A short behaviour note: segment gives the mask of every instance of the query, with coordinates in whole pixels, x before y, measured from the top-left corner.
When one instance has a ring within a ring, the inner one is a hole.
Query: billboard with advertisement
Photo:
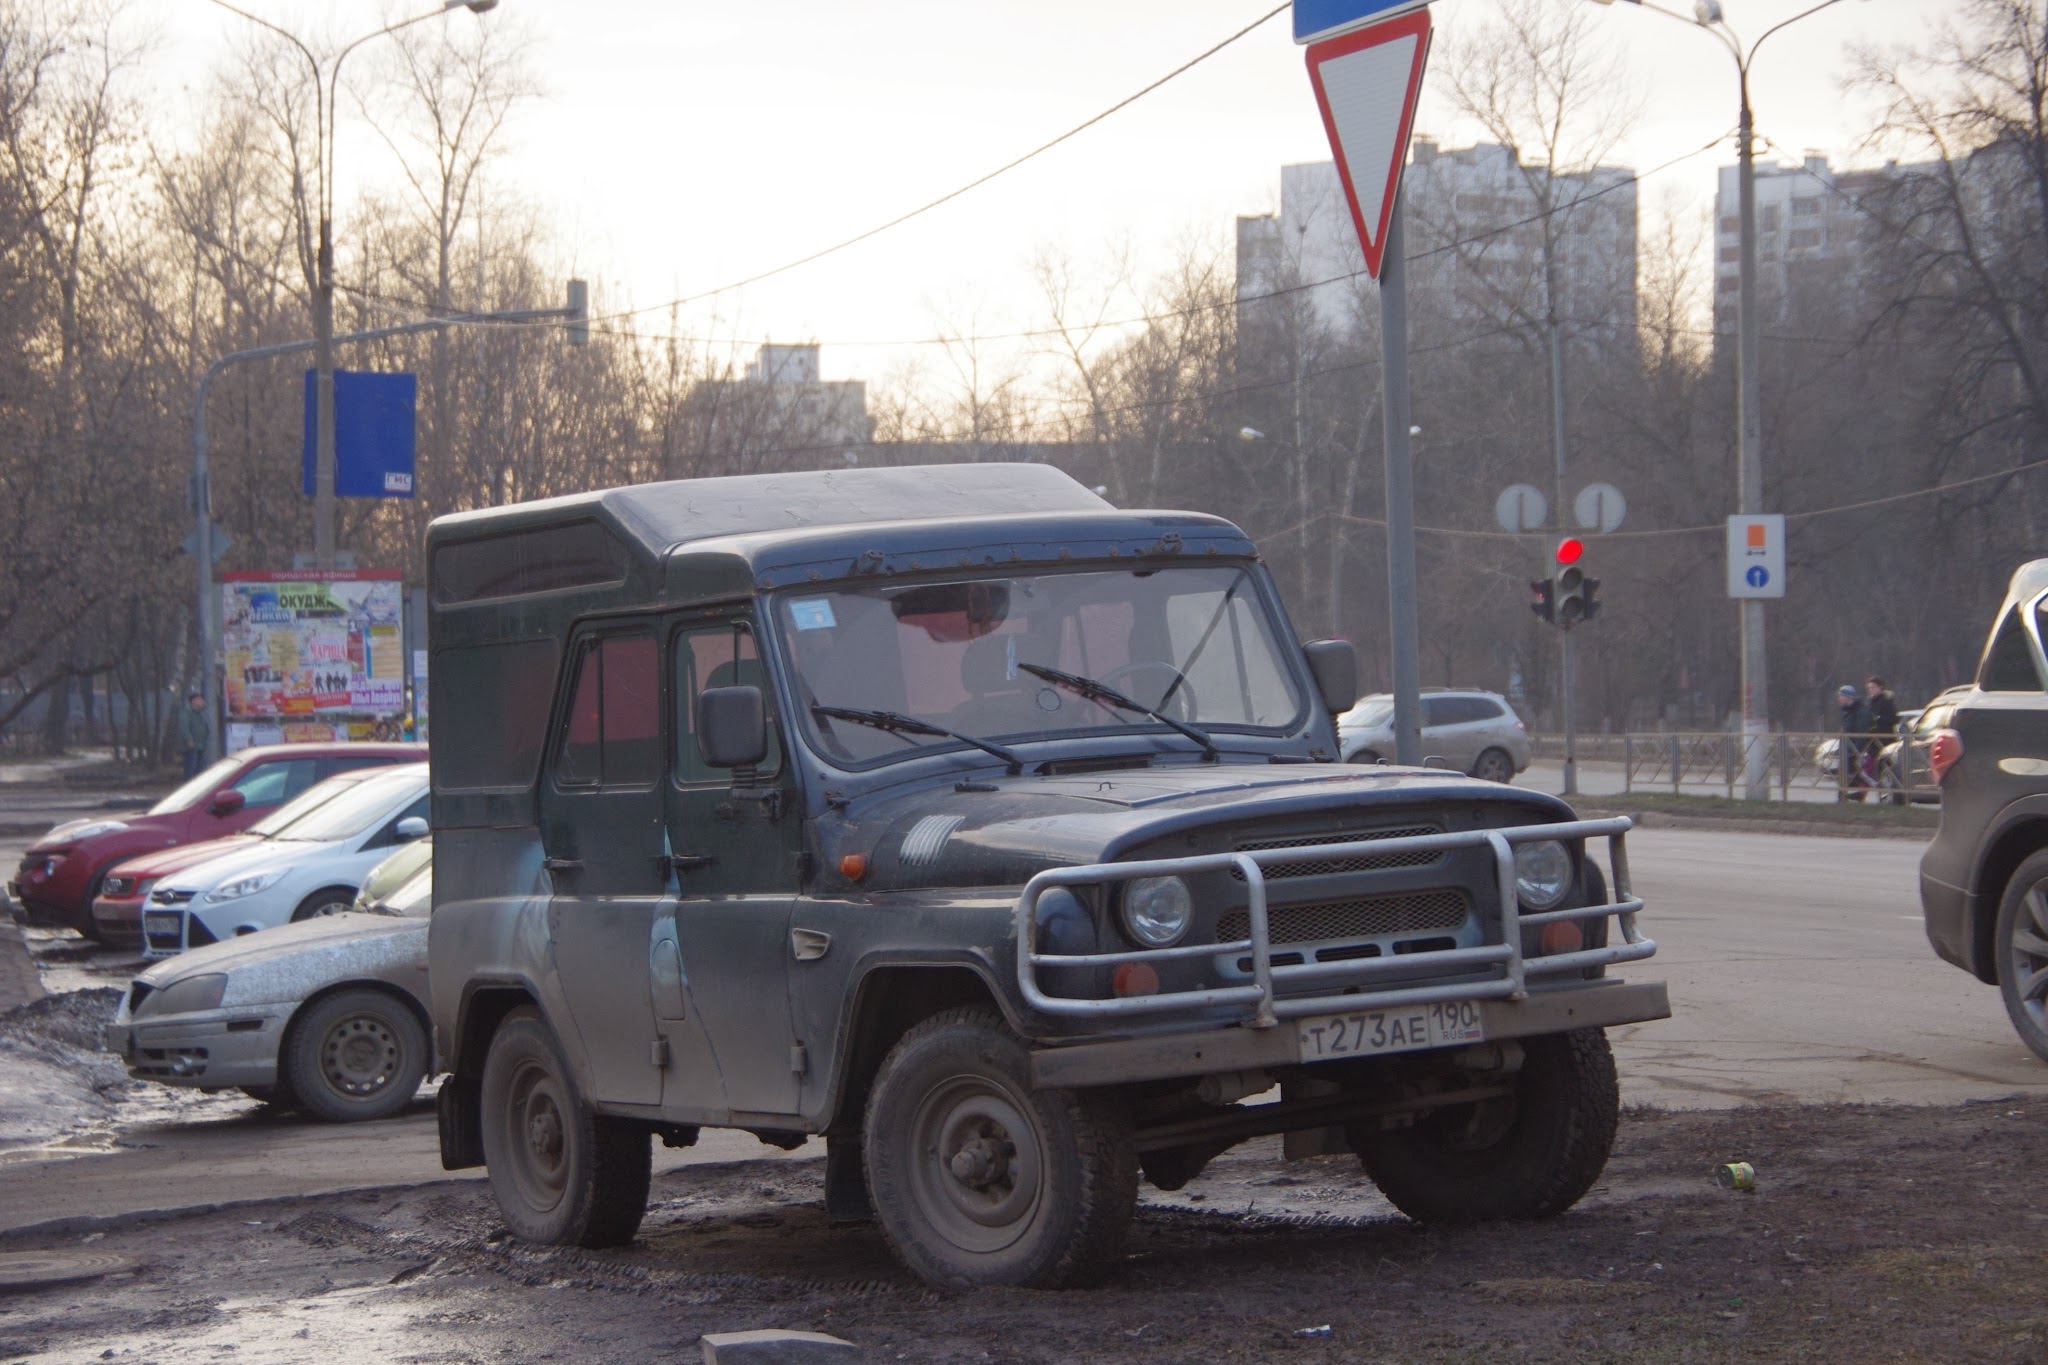
[[[222,575],[223,696],[231,730],[241,723],[270,740],[368,738],[379,721],[398,716],[405,707],[405,661],[402,618],[403,582],[398,571],[238,571]]]

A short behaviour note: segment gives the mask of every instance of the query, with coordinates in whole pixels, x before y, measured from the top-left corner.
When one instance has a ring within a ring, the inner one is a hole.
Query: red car
[[[324,778],[355,768],[425,760],[426,745],[394,743],[318,743],[248,748],[225,758],[173,791],[145,813],[73,820],[58,825],[28,849],[8,890],[32,924],[72,928],[89,938],[97,937],[91,906],[114,863],[143,853],[237,833]]]

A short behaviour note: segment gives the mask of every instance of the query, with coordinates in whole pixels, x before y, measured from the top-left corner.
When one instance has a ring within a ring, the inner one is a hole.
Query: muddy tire
[[[1523,1039],[1524,1061],[1511,1096],[1441,1109],[1418,1117],[1412,1127],[1391,1130],[1355,1129],[1350,1136],[1369,1177],[1399,1210],[1421,1222],[1460,1223],[1555,1216],[1573,1205],[1595,1183],[1611,1151],[1619,1115],[1618,1087],[1611,1053],[1602,1030],[1590,1029]]]
[[[2038,1056],[2048,1061],[2048,851],[2040,851],[2024,860],[2007,883],[1994,929],[1994,958],[2001,997],[2013,1026],[2021,1041]]]
[[[521,1008],[508,1015],[492,1038],[481,1080],[481,1136],[490,1183],[509,1230],[525,1241],[595,1248],[621,1245],[633,1238],[645,1213],[651,1170],[650,1134],[644,1126],[596,1114],[577,1094],[554,1034],[534,1010]]]
[[[935,1284],[960,1288],[994,1285],[1049,1287],[1089,1282],[1117,1261],[1135,1206],[1138,1170],[1128,1112],[1116,1098],[1100,1090],[1032,1090],[1027,1049],[992,1010],[970,1008],[945,1011],[917,1025],[899,1040],[882,1065],[865,1109],[864,1154],[870,1197],[891,1246],[910,1271]]]
[[[271,1096],[289,1095],[303,1111],[331,1123],[384,1119],[400,1112],[414,1099],[428,1066],[428,1046],[424,1028],[407,1004],[381,990],[355,989],[333,994],[309,1006],[294,1020],[281,1051],[280,1079]]]

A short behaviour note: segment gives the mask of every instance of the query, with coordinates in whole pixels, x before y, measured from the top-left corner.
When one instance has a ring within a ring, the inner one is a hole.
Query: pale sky
[[[504,0],[486,16],[458,11],[435,23],[520,25],[545,92],[517,115],[489,193],[521,195],[543,211],[566,263],[592,279],[603,312],[703,293],[829,246],[966,183],[1115,103],[1266,12],[1273,0],[1013,0],[969,6],[953,0],[791,0],[713,5],[665,0]],[[1310,87],[1284,13],[1152,95],[989,186],[836,256],[684,311],[684,332],[755,340],[822,341],[825,378],[884,378],[917,349],[865,344],[965,331],[996,333],[1044,325],[1028,262],[1048,247],[1090,264],[1127,245],[1141,273],[1192,240],[1229,252],[1236,215],[1276,209],[1280,165],[1329,157]],[[1772,38],[1755,64],[1752,91],[1760,131],[1791,156],[1810,148],[1855,164],[1869,113],[1839,89],[1850,41],[1911,42],[1947,5],[1934,0],[1847,0]],[[1708,34],[1624,3],[1594,10],[1599,29],[1654,90],[1613,160],[1643,169],[1695,148],[1735,122],[1734,64]],[[190,118],[205,68],[247,24],[202,0],[151,0],[162,41],[145,72],[154,99]],[[306,37],[348,37],[420,7],[313,0],[239,0],[242,6]],[[390,178],[391,155],[344,97],[338,162],[342,187]],[[1703,205],[1732,144],[1645,182],[1646,210],[1669,184]],[[1730,22],[1750,39],[1812,0],[1722,0]],[[1493,0],[1436,0],[1438,44],[1487,18]],[[1426,87],[1418,130],[1454,147],[1473,140]],[[348,60],[351,80],[372,71],[367,47]],[[659,333],[665,313],[617,325]]]

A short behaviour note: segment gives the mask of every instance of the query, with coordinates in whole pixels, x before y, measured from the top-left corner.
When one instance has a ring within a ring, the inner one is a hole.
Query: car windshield
[[[1359,704],[1344,716],[1341,723],[1348,727],[1372,728],[1388,724],[1394,716],[1394,704],[1389,701],[1376,701]]]
[[[330,842],[353,837],[391,814],[393,807],[418,795],[426,783],[423,775],[412,769],[393,769],[360,780],[272,837],[280,841]]]
[[[246,832],[264,838],[275,837],[302,818],[355,785],[354,779],[330,780],[313,786],[279,807],[263,819],[250,826]]]
[[[149,814],[156,815],[180,812],[190,808],[226,781],[228,777],[240,767],[242,760],[235,757],[227,757],[218,761],[178,787],[149,809]]]
[[[1204,731],[1243,729],[1273,731],[1298,724],[1304,703],[1261,594],[1245,568],[1223,565],[1164,569],[1081,571],[910,583],[887,582],[784,592],[774,604],[774,623],[793,669],[800,724],[816,748],[840,765],[861,766],[962,742],[894,724],[858,723],[817,713],[813,706],[901,718],[1003,743],[1080,733],[1138,729],[1173,741],[1175,733],[1159,720],[1032,672],[1033,665],[1086,680]]]

